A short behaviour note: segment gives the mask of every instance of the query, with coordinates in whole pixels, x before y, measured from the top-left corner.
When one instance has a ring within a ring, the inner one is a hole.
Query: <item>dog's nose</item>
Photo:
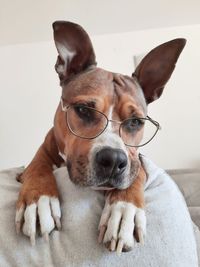
[[[100,174],[107,178],[116,177],[123,173],[125,170],[128,162],[126,154],[120,149],[106,148],[102,148],[96,155],[96,162],[98,170]]]

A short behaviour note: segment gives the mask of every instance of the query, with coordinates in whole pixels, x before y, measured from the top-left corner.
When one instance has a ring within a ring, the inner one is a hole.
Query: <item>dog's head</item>
[[[144,144],[150,140],[158,129],[158,124],[153,120],[147,116],[147,105],[160,97],[163,91],[165,85],[173,72],[177,60],[185,44],[185,39],[176,39],[163,44],[157,47],[147,54],[130,77],[110,72],[96,67],[95,54],[90,40],[88,34],[78,25],[70,22],[58,21],[53,24],[54,38],[58,54],[57,62],[55,68],[59,76],[62,92],[61,102],[56,113],[54,125],[55,136],[60,150],[66,158],[66,162],[71,180],[77,184],[91,186],[99,188],[114,188],[123,189],[128,188],[139,172],[140,166],[140,162],[138,154],[138,147]],[[148,138],[143,141],[144,131],[146,124],[150,124],[154,130]]]

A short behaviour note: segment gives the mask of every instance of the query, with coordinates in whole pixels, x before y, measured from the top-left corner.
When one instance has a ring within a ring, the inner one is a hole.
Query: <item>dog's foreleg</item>
[[[53,164],[58,166],[61,164],[62,160],[59,155],[53,131],[53,127],[47,135],[44,142],[39,149],[31,163],[28,166],[20,177],[20,181],[23,183],[20,191],[16,207],[16,214],[15,221],[17,233],[22,228],[24,234],[30,237],[31,243],[35,244],[36,224],[37,215],[39,220],[41,234],[43,235],[46,240],[48,240],[48,235],[56,225],[58,229],[61,227],[60,220],[61,215],[60,206],[57,187],[54,175],[53,174]]]
[[[134,234],[137,241],[144,245],[144,237],[146,233],[146,218],[144,210],[145,203],[144,202],[144,184],[146,180],[146,174],[142,166],[139,173],[139,174],[130,187],[125,190],[114,190],[108,193],[107,196],[105,206],[100,220],[99,227],[99,242],[103,242],[112,252],[116,250],[119,254],[123,251],[127,251],[132,249],[134,245]]]

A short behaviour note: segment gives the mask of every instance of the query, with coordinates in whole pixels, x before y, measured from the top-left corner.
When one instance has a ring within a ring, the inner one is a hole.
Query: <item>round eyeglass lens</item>
[[[91,139],[96,137],[102,133],[106,127],[108,122],[106,116],[102,113],[92,108],[86,106],[80,105],[73,105],[75,106],[70,106],[67,111],[67,123],[69,128],[72,133],[79,137],[87,139]]]
[[[121,137],[126,145],[136,147],[142,146],[150,142],[157,132],[158,131],[158,127],[150,120],[145,118],[130,118],[121,123],[120,132]]]

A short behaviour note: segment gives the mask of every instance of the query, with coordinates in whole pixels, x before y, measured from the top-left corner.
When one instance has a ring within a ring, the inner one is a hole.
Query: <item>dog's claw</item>
[[[106,227],[107,228],[104,224],[103,226],[100,226],[99,230],[98,243],[101,243],[103,241],[104,235],[106,231]]]
[[[123,240],[119,239],[117,246],[117,249],[116,249],[118,256],[120,256],[123,248],[124,244]]]
[[[144,237],[143,232],[141,228],[138,228],[137,230],[139,241],[143,246],[144,244]]]
[[[114,239],[112,239],[110,247],[111,251],[115,251],[116,245],[116,240]]]
[[[30,241],[32,246],[35,246],[35,233],[32,233],[30,236]]]
[[[16,225],[16,233],[19,234],[20,232],[21,227],[21,223],[20,222],[16,222],[15,227]]]
[[[44,237],[45,242],[49,243],[49,236],[48,232],[45,232],[43,235],[43,239]]]
[[[59,217],[58,216],[54,218],[56,226],[58,230],[61,230],[61,222]]]
[[[24,215],[24,209],[25,211],[24,206],[23,204],[21,207],[21,208],[16,211],[15,221],[16,233],[19,234],[21,229],[22,221],[22,219]]]

